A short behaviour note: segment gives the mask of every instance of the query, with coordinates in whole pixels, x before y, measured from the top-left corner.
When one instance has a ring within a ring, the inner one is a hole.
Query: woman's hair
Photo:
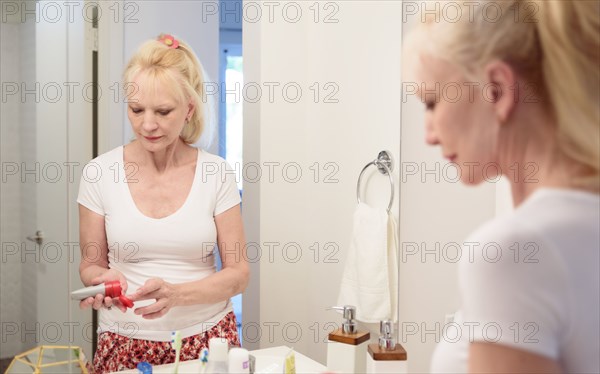
[[[204,79],[205,75],[202,65],[189,45],[183,41],[176,38],[179,44],[177,48],[168,47],[163,41],[155,40],[149,40],[143,43],[131,58],[124,71],[123,76],[124,88],[127,93],[133,93],[136,87],[132,86],[132,82],[140,73],[144,73],[149,84],[152,85],[158,81],[164,86],[170,88],[171,92],[180,102],[187,103],[189,99],[194,103],[195,107],[193,114],[182,130],[180,137],[188,144],[195,143],[203,133],[207,120],[207,102],[205,94]]]
[[[434,56],[447,61],[462,71],[466,77],[475,77],[492,59],[501,59],[510,65],[518,75],[535,88],[536,98],[542,101],[556,122],[556,135],[558,150],[562,155],[584,167],[584,175],[572,182],[576,185],[596,189],[600,188],[600,62],[600,1],[501,0],[497,1],[486,0],[472,3],[453,3],[452,9],[440,7],[433,20],[431,16],[408,38],[405,50]]]

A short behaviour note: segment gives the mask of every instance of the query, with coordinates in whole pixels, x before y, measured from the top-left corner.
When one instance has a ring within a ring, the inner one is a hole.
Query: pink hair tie
[[[161,42],[170,48],[171,48],[175,49],[179,47],[179,41],[175,39],[172,35],[166,34],[161,34],[158,38],[157,40]]]

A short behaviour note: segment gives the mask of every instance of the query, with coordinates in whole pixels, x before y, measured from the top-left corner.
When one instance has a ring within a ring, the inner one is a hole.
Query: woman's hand
[[[111,308],[113,305],[119,308],[122,312],[126,312],[126,307],[121,304],[118,298],[112,298],[98,293],[95,297],[89,297],[80,301],[80,308],[83,309],[92,306],[96,311],[103,307],[107,308]],[[114,269],[107,269],[103,274],[91,280],[92,285],[97,285],[105,282],[117,280],[120,282],[123,294],[125,294],[127,290],[127,283],[126,279],[122,273]]]
[[[147,306],[137,308],[133,311],[137,315],[142,315],[143,318],[148,319],[155,319],[164,316],[174,305],[175,307],[178,295],[176,286],[167,282],[160,278],[153,278],[146,281],[144,285],[137,290],[133,295],[129,296],[131,300],[135,302],[140,300],[155,299],[156,302]]]

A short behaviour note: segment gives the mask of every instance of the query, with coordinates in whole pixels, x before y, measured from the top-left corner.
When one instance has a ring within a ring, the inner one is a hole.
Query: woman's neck
[[[545,187],[571,189],[577,188],[573,183],[574,178],[582,174],[582,170],[581,166],[561,155],[554,141],[547,139],[537,138],[536,140],[530,139],[524,153],[513,158],[503,165],[502,168],[509,171],[505,176],[509,179],[514,207],[516,207],[523,203],[531,194],[540,188]]]
[[[503,124],[499,135],[498,152],[498,160],[504,175],[510,182],[513,201],[515,208],[523,203],[533,192],[542,187],[573,188],[572,179],[580,170],[574,163],[567,160],[560,151],[554,132],[556,128],[553,120],[546,110],[540,105],[531,105],[527,107],[522,106],[517,108],[512,121]]]
[[[180,165],[185,162],[187,153],[185,149],[189,146],[183,142],[179,137],[177,140],[160,151],[152,152],[145,149],[138,140],[134,142],[137,156],[135,159],[146,167],[150,167],[159,173],[163,173],[173,167]]]

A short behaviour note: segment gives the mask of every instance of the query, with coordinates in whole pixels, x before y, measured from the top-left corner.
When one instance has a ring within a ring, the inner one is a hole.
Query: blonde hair
[[[600,1],[509,0],[495,1],[479,1],[469,9],[463,4],[453,3],[462,13],[461,18],[444,19],[439,5],[434,19],[426,18],[421,26],[407,38],[406,50],[413,54],[415,48],[422,53],[441,58],[461,69],[466,77],[472,77],[480,72],[487,63],[494,59],[501,59],[513,67],[519,76],[535,86],[538,99],[542,99],[556,123],[556,137],[558,150],[560,154],[582,166],[583,174],[573,180],[573,185],[600,190],[600,38]]]
[[[178,48],[170,48],[161,41],[157,40],[149,40],[143,43],[128,62],[123,74],[124,89],[131,92],[133,79],[141,73],[145,73],[151,85],[158,81],[170,88],[175,97],[181,102],[192,101],[195,107],[193,114],[184,126],[180,136],[186,144],[194,144],[200,137],[205,129],[208,113],[208,109],[204,84],[205,74],[202,65],[189,45],[180,39],[175,38],[179,43]]]

